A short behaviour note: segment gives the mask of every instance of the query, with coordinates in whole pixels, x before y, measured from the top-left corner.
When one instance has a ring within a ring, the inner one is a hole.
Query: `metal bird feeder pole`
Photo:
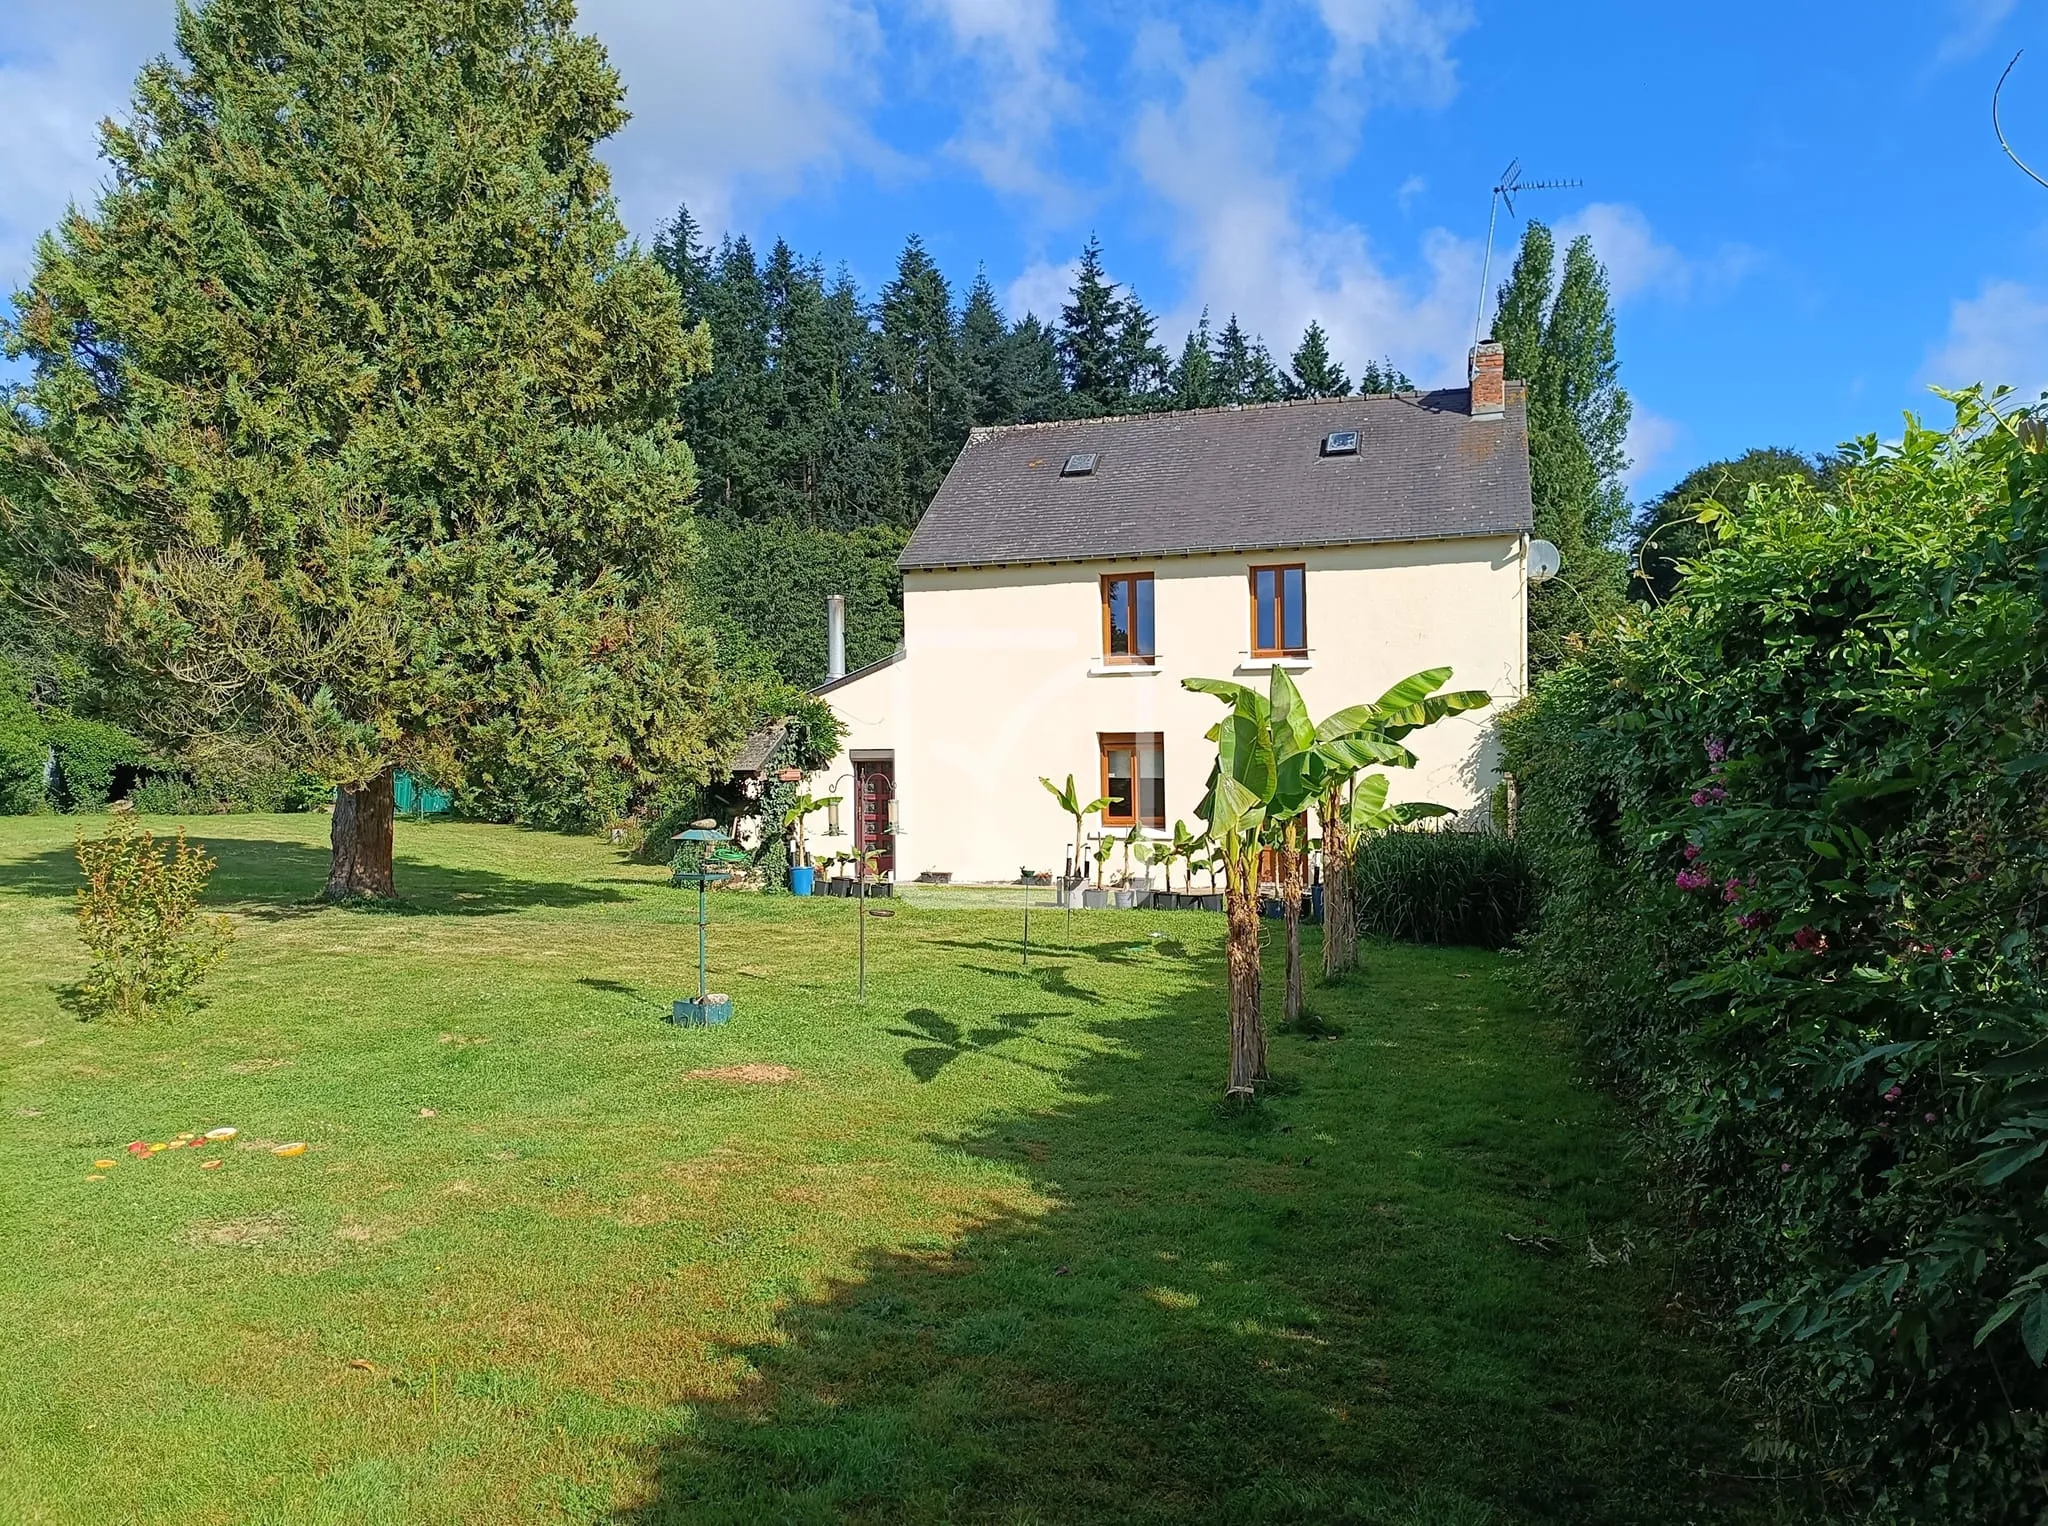
[[[673,1004],[671,1021],[688,1027],[729,1021],[732,1010],[730,998],[715,1003],[710,1000],[707,975],[708,883],[725,881],[731,876],[723,868],[713,868],[717,847],[730,841],[726,834],[707,826],[694,826],[676,835],[675,840],[698,846],[699,858],[695,871],[678,877],[695,882],[698,894],[698,956],[699,990],[695,1001],[680,1001]]]

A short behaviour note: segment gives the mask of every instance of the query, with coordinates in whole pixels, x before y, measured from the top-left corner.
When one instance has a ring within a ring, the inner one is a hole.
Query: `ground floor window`
[[[1105,801],[1101,819],[1105,827],[1164,826],[1166,818],[1163,766],[1163,737],[1157,733],[1117,733],[1100,735],[1102,795]]]

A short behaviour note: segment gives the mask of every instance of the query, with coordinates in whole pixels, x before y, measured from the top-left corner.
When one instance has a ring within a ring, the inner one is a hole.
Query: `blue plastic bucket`
[[[816,870],[812,866],[792,866],[789,871],[790,890],[793,894],[799,896],[810,896],[813,891]]]

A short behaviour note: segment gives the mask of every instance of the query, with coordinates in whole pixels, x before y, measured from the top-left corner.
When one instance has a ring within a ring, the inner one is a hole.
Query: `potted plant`
[[[839,804],[842,797],[836,796],[816,798],[806,792],[798,794],[784,815],[780,826],[792,840],[790,860],[790,889],[794,895],[807,896],[812,894],[816,871],[809,858],[805,825],[808,816],[828,806]]]
[[[1152,857],[1152,845],[1141,837],[1141,829],[1134,825],[1120,841],[1123,867],[1115,900],[1118,909],[1135,909],[1149,889],[1149,874],[1135,874],[1130,866],[1134,857],[1141,867],[1149,865]]]
[[[1090,853],[1095,867],[1093,888],[1084,889],[1082,893],[1082,905],[1088,909],[1103,909],[1111,905],[1111,893],[1103,884],[1103,868],[1115,847],[1115,839],[1106,834],[1098,838]]]
[[[1064,879],[1060,888],[1059,904],[1070,905],[1073,892],[1082,876],[1083,855],[1083,836],[1086,816],[1102,809],[1108,802],[1106,798],[1098,798],[1085,804],[1080,801],[1075,776],[1070,772],[1064,787],[1056,785],[1047,777],[1041,775],[1040,782],[1074,822],[1074,849],[1071,878]]]

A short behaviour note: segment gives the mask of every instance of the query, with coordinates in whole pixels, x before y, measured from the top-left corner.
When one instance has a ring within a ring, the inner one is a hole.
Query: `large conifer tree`
[[[1331,356],[1327,335],[1318,321],[1311,320],[1291,360],[1291,373],[1282,377],[1283,390],[1288,397],[1312,399],[1343,397],[1351,394],[1352,384],[1343,366]]]
[[[131,121],[103,130],[112,183],[43,242],[5,342],[34,366],[0,420],[0,516],[38,570],[42,608],[83,626],[153,697],[141,720],[167,739],[248,733],[337,783],[329,896],[392,895],[392,778],[401,765],[448,783],[496,771],[550,768],[606,798],[665,769],[705,766],[715,748],[709,644],[683,614],[696,471],[674,423],[677,389],[706,362],[704,336],[685,329],[675,283],[627,244],[593,147],[625,121],[618,77],[565,0],[213,0],[178,16],[177,53],[140,74]]]

